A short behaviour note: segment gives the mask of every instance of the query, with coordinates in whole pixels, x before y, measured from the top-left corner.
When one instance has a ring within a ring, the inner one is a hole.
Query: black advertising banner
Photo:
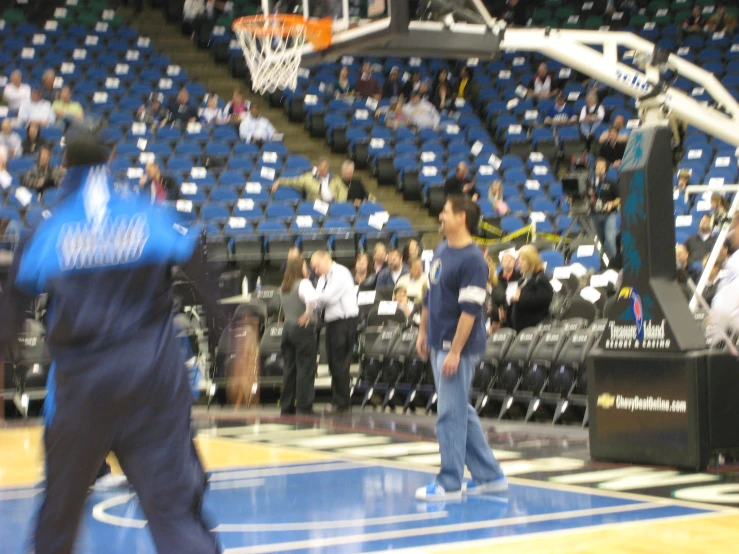
[[[619,179],[621,202],[621,236],[623,267],[622,285],[609,312],[605,314],[609,321],[598,346],[607,351],[674,352],[705,348],[705,341],[689,310],[686,298],[676,280],[674,212],[672,190],[673,165],[672,161],[671,134],[667,126],[647,126],[632,132],[624,154]]]
[[[591,454],[596,459],[697,468],[700,464],[698,430],[698,414],[701,404],[699,391],[704,389],[698,385],[704,357],[680,354],[643,354],[634,359],[623,353],[605,354],[597,358],[597,376],[591,384],[590,405],[593,415],[590,428]]]

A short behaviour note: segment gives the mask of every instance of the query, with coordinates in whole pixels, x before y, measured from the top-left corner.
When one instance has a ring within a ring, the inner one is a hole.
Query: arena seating
[[[155,91],[172,97],[182,85],[201,108],[208,90],[190,78],[100,2],[82,0],[56,12],[55,22],[38,25],[25,23],[16,11],[5,11],[0,64],[5,79],[15,67],[23,70],[26,81],[37,82],[46,67],[54,68],[87,112],[107,122],[106,134],[119,142],[112,168],[118,180],[135,187],[146,161],[156,159],[180,186],[178,209],[187,223],[203,223],[208,234],[210,261],[255,275],[280,266],[290,245],[299,244],[308,252],[327,245],[347,266],[357,253],[380,239],[400,245],[416,234],[407,218],[389,215],[379,230],[369,217],[384,210],[380,204],[332,204],[326,213],[288,188],[271,197],[267,188],[277,177],[297,175],[311,167],[311,160],[287,151],[279,141],[258,147],[241,143],[235,128],[195,126],[182,130],[166,127],[155,133],[134,123],[134,111]],[[269,101],[280,106],[313,137],[322,136],[334,151],[346,153],[377,176],[379,184],[395,186],[405,199],[428,204],[459,161],[468,162],[476,180],[483,217],[494,215],[486,194],[492,181],[501,179],[510,212],[499,224],[512,233],[534,221],[538,232],[562,233],[571,221],[557,173],[557,152],[575,153],[585,148],[576,125],[551,131],[541,125],[548,101],[535,104],[520,93],[540,62],[547,61],[550,71],[561,80],[568,99],[579,112],[587,89],[581,77],[560,64],[530,53],[505,52],[495,61],[468,60],[479,92],[471,101],[458,101],[453,115],[444,115],[438,131],[388,130],[376,113],[389,103],[335,100],[330,91],[341,66],[347,66],[353,81],[363,61],[370,61],[380,82],[393,66],[431,78],[442,68],[456,74],[459,62],[439,59],[343,57],[340,62],[300,71],[298,89],[274,93]],[[557,289],[550,322],[518,334],[506,328],[492,334],[475,378],[472,401],[482,413],[529,420],[545,416],[556,423],[573,410],[586,423],[584,360],[603,328],[602,316],[615,291],[613,275],[601,275],[598,261],[585,249],[572,248],[567,257],[544,246],[542,255]],[[655,0],[626,17],[614,15],[607,21],[592,11],[593,3],[549,1],[532,13],[532,25],[571,28],[604,28],[632,31],[715,73],[734,97],[739,98],[739,35],[689,36],[678,45],[678,28],[689,13],[690,3]],[[436,398],[429,370],[409,348],[415,327],[397,314],[377,318],[381,295],[366,309],[356,356],[361,369],[352,391],[363,405],[432,409]],[[691,184],[735,182],[738,172],[735,148],[688,127],[678,168],[691,171]],[[19,200],[20,178],[36,160],[22,157],[7,164],[14,180],[2,194],[1,214],[32,226],[55,202],[54,193],[25,202]],[[246,77],[242,54],[229,29],[233,18],[255,12],[254,2],[235,2],[234,11],[217,20],[204,46],[212,48],[216,61],[227,62],[233,75]],[[710,207],[675,196],[675,210],[678,242],[695,232],[699,216]],[[605,91],[606,122],[622,114],[631,128],[638,123],[633,101],[613,91]],[[277,329],[276,312],[263,298],[254,298],[246,312],[263,314],[262,329]],[[23,391],[29,382],[29,368],[19,362],[13,384]],[[59,162],[61,130],[45,129],[44,138],[55,143],[53,164]],[[266,364],[277,377],[280,355],[265,343]],[[705,94],[682,78],[674,84],[699,99]],[[623,63],[632,63],[625,52],[621,52]]]

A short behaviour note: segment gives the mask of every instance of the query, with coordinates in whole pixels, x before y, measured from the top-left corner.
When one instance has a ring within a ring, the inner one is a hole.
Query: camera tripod
[[[570,212],[572,219],[562,236],[556,248],[557,251],[563,252],[567,246],[567,241],[575,232],[575,226],[579,228],[575,237],[584,237],[592,240],[596,251],[597,251],[600,259],[602,260],[604,254],[603,245],[600,241],[590,216],[590,207],[586,200],[578,200],[573,202]]]

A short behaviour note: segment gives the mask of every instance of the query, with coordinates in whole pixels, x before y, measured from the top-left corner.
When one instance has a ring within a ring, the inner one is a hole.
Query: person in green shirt
[[[321,200],[328,203],[335,201],[345,202],[347,198],[348,188],[339,176],[330,174],[328,161],[324,159],[320,161],[318,165],[314,171],[307,172],[297,177],[279,179],[273,183],[272,194],[280,186],[291,187],[303,192],[307,201]]]
[[[84,111],[80,103],[72,100],[71,97],[71,89],[65,86],[61,89],[59,98],[53,102],[52,109],[55,114],[58,121],[67,121],[74,119],[81,121],[84,119]]]

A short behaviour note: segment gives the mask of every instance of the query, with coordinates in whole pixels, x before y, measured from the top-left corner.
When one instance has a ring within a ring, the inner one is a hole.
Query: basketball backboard
[[[311,18],[331,17],[333,21],[332,43],[328,48],[319,52],[309,45],[304,47],[302,65],[309,66],[322,61],[335,60],[346,54],[459,58],[489,58],[497,54],[501,36],[497,27],[480,0],[422,0],[416,3],[405,0],[262,0],[264,13],[286,13],[306,15]]]

